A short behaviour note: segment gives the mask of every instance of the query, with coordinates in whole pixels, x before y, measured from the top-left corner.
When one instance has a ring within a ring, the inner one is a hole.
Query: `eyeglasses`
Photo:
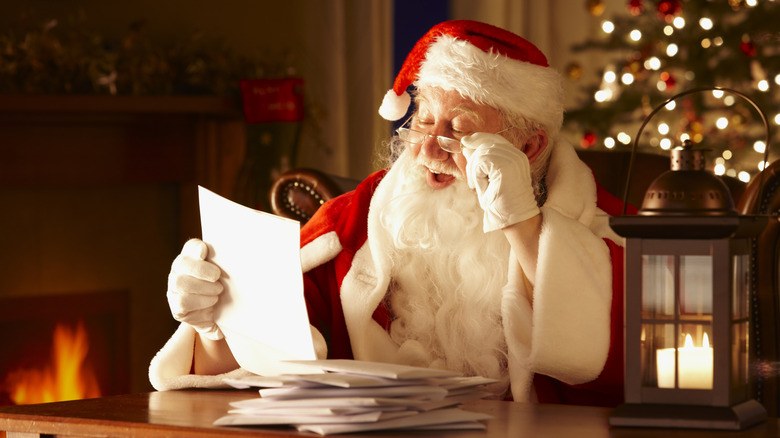
[[[435,138],[440,148],[449,153],[460,153],[464,147],[460,141],[452,138],[425,133],[407,128],[398,128],[396,131],[400,140],[404,141],[412,145],[418,145],[424,142],[427,137]],[[512,128],[506,128],[494,134],[500,134]]]

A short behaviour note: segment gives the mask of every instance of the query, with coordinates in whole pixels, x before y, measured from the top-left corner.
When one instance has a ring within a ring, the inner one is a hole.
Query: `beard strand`
[[[427,168],[413,161],[407,154],[402,154],[394,166],[402,166],[403,180],[379,215],[382,227],[394,243],[391,258],[393,262],[391,287],[388,293],[388,304],[395,317],[389,333],[399,347],[400,361],[411,365],[450,369],[469,375],[478,375],[499,379],[501,383],[492,390],[500,397],[508,385],[506,358],[506,344],[501,321],[501,291],[506,282],[509,246],[502,232],[482,233],[482,213],[476,197],[462,178],[443,190],[433,190],[425,182]]]

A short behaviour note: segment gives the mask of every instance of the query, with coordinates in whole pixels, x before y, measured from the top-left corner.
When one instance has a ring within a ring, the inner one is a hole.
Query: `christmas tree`
[[[567,110],[565,130],[582,148],[631,149],[643,122],[648,121],[636,143],[639,151],[663,153],[689,139],[698,147],[710,150],[709,165],[717,174],[726,174],[747,181],[763,167],[767,140],[767,126],[773,132],[780,120],[780,0],[625,0],[626,11],[603,19],[600,35],[573,47],[574,56],[601,56],[605,61],[598,66],[595,83],[582,85],[583,96],[576,106]],[[568,66],[566,72],[571,81],[584,77],[581,64],[575,61]],[[603,11],[603,0],[586,0],[586,8],[598,17]],[[777,159],[776,151],[770,151],[770,160]],[[675,97],[667,106],[663,102]],[[727,90],[713,91],[717,87]]]

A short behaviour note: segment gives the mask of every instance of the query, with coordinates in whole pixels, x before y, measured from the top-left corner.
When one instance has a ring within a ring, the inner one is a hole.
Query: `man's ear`
[[[548,138],[546,132],[543,130],[537,130],[534,135],[529,138],[524,146],[523,151],[526,155],[529,161],[529,163],[533,163],[537,157],[541,154],[548,145]]]

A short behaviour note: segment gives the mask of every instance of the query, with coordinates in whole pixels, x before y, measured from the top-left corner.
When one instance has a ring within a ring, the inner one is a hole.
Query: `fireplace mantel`
[[[165,285],[170,264],[186,239],[200,235],[197,195],[197,184],[231,198],[246,147],[246,127],[239,101],[213,97],[167,97],[0,95],[0,203],[6,213],[0,221],[3,234],[0,243],[5,253],[3,278],[0,282],[0,298],[72,294],[76,292],[129,291],[130,320],[131,391],[150,390],[146,371],[151,358],[176,327],[165,302]]]
[[[238,172],[244,158],[246,138],[244,122],[239,100],[204,96],[144,96],[30,95],[0,95],[0,187],[97,185],[131,183],[173,183],[181,186],[183,219],[196,213],[195,185],[201,185],[228,197],[232,196]],[[198,235],[197,222],[184,220],[181,232],[186,236]]]

